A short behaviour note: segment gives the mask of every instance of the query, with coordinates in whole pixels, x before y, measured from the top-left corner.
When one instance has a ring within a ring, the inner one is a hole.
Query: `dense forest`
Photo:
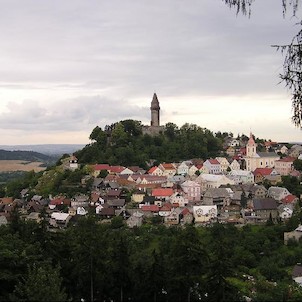
[[[0,301],[176,301],[244,301],[244,297],[250,297],[254,301],[302,301],[302,289],[295,285],[291,278],[291,270],[296,263],[302,261],[302,243],[291,242],[287,246],[283,244],[283,233],[290,225],[245,226],[240,229],[230,225],[216,224],[210,227],[195,227],[191,226],[167,228],[152,221],[139,228],[131,229],[125,228],[122,217],[115,217],[110,224],[100,224],[93,215],[81,218],[75,226],[70,226],[67,230],[55,233],[48,232],[44,220],[39,224],[20,220],[16,212],[11,225],[0,227]]]
[[[145,168],[147,162],[151,159],[160,162],[170,162],[199,157],[204,159],[217,156],[222,150],[223,137],[228,136],[228,133],[214,135],[210,130],[198,126],[194,124],[187,123],[180,127],[172,123],[166,123],[163,131],[160,135],[152,136],[143,133],[143,127],[140,121],[130,120],[124,120],[106,127],[103,129],[97,126],[93,130],[90,135],[91,143],[79,151],[75,153],[80,163],[100,163],[105,162],[114,165],[138,165]]]

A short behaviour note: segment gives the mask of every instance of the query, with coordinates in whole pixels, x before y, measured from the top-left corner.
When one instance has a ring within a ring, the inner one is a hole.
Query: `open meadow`
[[[35,172],[39,172],[44,170],[47,168],[43,166],[42,167],[43,163],[41,162],[32,162],[20,160],[0,160],[0,173],[2,172],[6,172],[23,171],[25,172],[34,170]]]

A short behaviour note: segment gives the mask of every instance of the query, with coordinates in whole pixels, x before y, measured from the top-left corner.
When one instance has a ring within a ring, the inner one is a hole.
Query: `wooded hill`
[[[172,123],[167,123],[162,133],[155,136],[151,136],[147,134],[143,134],[143,127],[140,121],[132,120],[124,120],[105,127],[104,129],[98,126],[94,128],[89,137],[92,142],[81,150],[75,153],[80,163],[98,163],[105,162],[114,165],[138,165],[145,168],[147,162],[151,160],[162,162],[178,161],[193,158],[202,158],[204,159],[216,156],[222,152],[223,136],[219,137],[209,130],[196,125],[187,123],[180,127]]]
[[[0,148],[0,160],[21,160],[35,162],[37,161],[42,162],[47,164],[51,164],[55,163],[56,159],[56,158],[40,153],[32,151],[13,151],[1,150]]]

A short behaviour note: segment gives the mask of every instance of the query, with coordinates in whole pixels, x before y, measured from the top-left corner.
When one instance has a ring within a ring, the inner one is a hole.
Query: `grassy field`
[[[29,171],[35,170],[33,171],[38,172],[45,170],[47,168],[42,166],[40,166],[44,164],[41,162],[31,162],[19,160],[0,160],[0,173],[3,172],[26,171],[24,172]]]

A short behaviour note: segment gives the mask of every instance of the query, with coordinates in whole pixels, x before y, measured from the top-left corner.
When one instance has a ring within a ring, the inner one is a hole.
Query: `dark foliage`
[[[198,126],[194,124],[185,124],[180,128],[176,125],[172,123],[167,124],[163,133],[156,136],[151,136],[147,134],[143,134],[141,122],[132,120],[126,120],[107,126],[104,131],[98,126],[94,128],[90,136],[92,143],[76,153],[77,157],[81,163],[108,163],[112,165],[138,165],[145,168],[147,162],[151,159],[161,162],[176,161],[191,158],[202,158],[215,157],[221,152],[223,140],[223,136],[216,136],[209,130]]]
[[[167,228],[148,224],[131,230],[122,225],[117,226],[100,224],[94,216],[85,217],[79,220],[78,224],[58,233],[48,233],[44,226],[35,223],[22,221],[17,215],[12,227],[0,227],[0,301],[48,300],[63,301],[69,300],[102,301],[219,301],[242,301],[243,296],[252,296],[254,301],[297,301],[301,298],[302,290],[293,286],[289,272],[297,262],[301,262],[302,244],[283,246],[283,226],[247,226],[240,229],[231,226],[215,225],[209,228],[197,228],[190,226],[183,228]]]

